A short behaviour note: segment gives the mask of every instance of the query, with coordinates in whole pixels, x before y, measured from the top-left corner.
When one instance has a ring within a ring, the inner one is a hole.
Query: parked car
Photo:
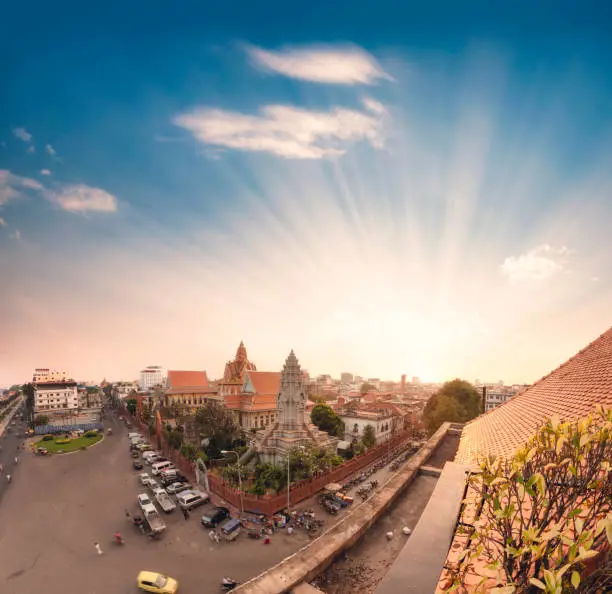
[[[136,470],[141,470],[143,469],[143,465],[141,461],[137,460],[134,460],[133,463],[133,468]]]
[[[181,507],[183,509],[189,510],[198,506],[204,504],[209,500],[209,496],[207,493],[193,490],[187,490],[179,493],[176,498],[178,503]]]
[[[141,571],[137,577],[137,587],[141,590],[158,594],[177,594],[179,583],[175,579],[160,573],[147,571]]]
[[[226,519],[230,517],[230,510],[224,507],[216,507],[210,515],[203,515],[201,519],[201,523],[208,528],[214,528]]]
[[[159,483],[155,480],[154,479],[150,479],[148,482],[148,487],[154,491],[155,490],[160,488],[160,487]]]
[[[140,507],[145,514],[148,512],[155,512],[157,511],[152,501],[149,496],[145,493],[138,494],[138,503]]]
[[[134,451],[136,450],[132,451],[131,452],[131,457],[135,459],[137,459],[139,458],[139,454],[138,451]]]
[[[173,476],[164,477],[162,476],[160,480],[161,480],[162,485],[165,487],[172,484],[176,482],[188,483],[188,479],[182,475],[178,474],[173,477]]]
[[[191,489],[193,487],[189,483],[179,482],[174,482],[166,487],[166,491],[171,494],[177,494],[183,491]]]
[[[147,485],[151,478],[148,473],[141,473],[138,477],[142,485]]]

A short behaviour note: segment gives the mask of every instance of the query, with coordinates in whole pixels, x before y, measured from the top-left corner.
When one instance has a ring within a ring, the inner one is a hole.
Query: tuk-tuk
[[[237,538],[240,532],[241,526],[241,520],[235,518],[228,521],[221,529],[222,534],[223,538],[227,541],[232,541]]]

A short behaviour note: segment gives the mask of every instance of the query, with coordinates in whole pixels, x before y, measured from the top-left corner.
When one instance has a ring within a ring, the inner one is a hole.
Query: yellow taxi
[[[179,585],[178,581],[170,577],[160,573],[147,571],[142,571],[138,574],[137,581],[138,588],[144,591],[159,594],[175,594],[178,590]]]

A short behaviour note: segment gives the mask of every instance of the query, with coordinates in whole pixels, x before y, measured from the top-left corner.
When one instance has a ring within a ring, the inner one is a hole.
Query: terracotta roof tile
[[[208,387],[209,383],[206,371],[179,371],[173,370],[168,372],[168,384],[170,389],[190,387]]]
[[[555,370],[498,407],[467,424],[463,430],[459,447],[455,460],[462,463],[473,463],[477,456],[490,454],[509,457],[533,435],[546,419],[556,414],[561,420],[574,420],[585,416],[591,412],[596,404],[612,408],[612,327],[610,329]]]
[[[278,394],[280,387],[280,382],[281,372],[248,371],[248,375],[257,394],[271,394],[275,396]]]

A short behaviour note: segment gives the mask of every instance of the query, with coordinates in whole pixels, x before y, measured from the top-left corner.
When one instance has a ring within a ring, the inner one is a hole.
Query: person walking
[[[215,531],[213,537],[214,538],[214,542],[218,545],[220,543],[220,539],[218,534]]]
[[[187,520],[189,519],[189,511],[187,509],[183,508],[182,507],[183,516],[184,514],[184,519]]]
[[[209,537],[212,543],[213,542],[215,541],[215,532],[214,530],[210,530],[209,535]]]
[[[101,548],[99,543],[97,542],[95,542],[94,545],[96,549],[98,555],[102,555],[103,553],[102,549]]]
[[[9,484],[11,481],[11,475],[9,474],[6,475],[7,481]]]

